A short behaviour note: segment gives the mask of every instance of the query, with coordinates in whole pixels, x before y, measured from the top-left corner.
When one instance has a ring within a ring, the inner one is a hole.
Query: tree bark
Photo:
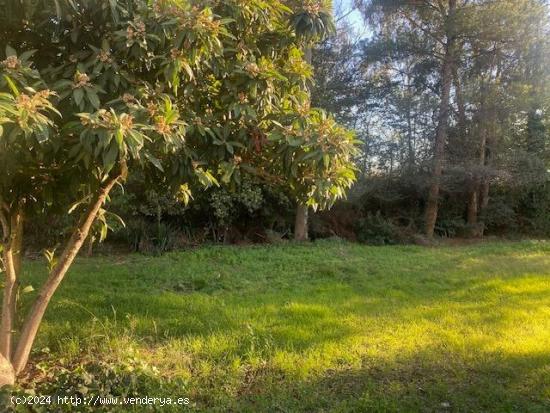
[[[14,255],[10,245],[4,245],[3,257],[5,276],[5,283],[3,292],[2,307],[2,319],[0,323],[0,353],[6,360],[11,360],[12,348],[12,339],[13,325],[15,313],[15,304],[17,289],[17,278],[15,270]]]
[[[407,110],[406,114],[407,118],[407,140],[408,156],[408,160],[407,164],[410,171],[414,170],[415,164],[415,153],[413,143],[412,117],[412,104],[411,89],[410,78],[408,74],[407,79]]]
[[[436,130],[434,153],[432,176],[432,181],[429,190],[425,214],[425,235],[430,238],[433,237],[438,212],[438,208],[441,178],[445,153],[445,147],[447,136],[450,107],[450,93],[453,77],[454,53],[454,34],[448,33],[441,73],[441,98],[438,117],[438,124]],[[452,17],[456,8],[456,0],[449,0],[449,14],[448,18]]]
[[[478,218],[480,206],[480,202],[482,199],[480,192],[483,178],[479,176],[479,172],[476,171],[468,196],[467,224],[472,228],[478,224]],[[478,118],[478,131],[480,139],[479,146],[474,155],[477,156],[479,167],[483,168],[485,165],[486,143],[487,137],[487,132],[485,102],[484,98],[482,98],[480,112]]]
[[[482,138],[480,165],[488,169],[492,162],[492,150],[496,137],[496,133],[495,129],[497,120],[494,106],[489,106],[489,113],[487,121],[486,119],[487,124],[485,128],[485,132]],[[490,197],[490,178],[485,171],[483,178],[481,180],[479,190],[479,214],[483,214],[486,210],[488,206]],[[483,221],[481,226],[484,227]],[[482,228],[482,234],[484,229]]]
[[[3,245],[3,250],[2,254],[5,276],[2,304],[0,327],[0,353],[9,361],[11,360],[13,336],[18,280],[21,268],[21,254],[23,230],[23,215],[22,208],[19,206],[8,221],[6,213],[3,216],[3,231],[6,236]]]
[[[71,236],[57,264],[50,273],[47,280],[40,290],[37,298],[32,308],[26,318],[19,339],[12,361],[13,367],[17,376],[26,367],[32,346],[47,307],[53,295],[57,289],[84,243],[97,216],[108,195],[117,182],[126,174],[126,166],[123,165],[122,172],[117,176],[111,179],[101,188]]]
[[[6,385],[13,385],[15,382],[15,374],[14,370],[10,361],[1,354],[0,355],[0,388]]]
[[[478,211],[478,192],[477,190],[478,186],[474,184],[474,189],[470,190],[468,200],[467,218],[467,222],[468,226],[472,227],[472,229],[477,225]]]
[[[93,255],[93,250],[95,239],[95,237],[91,236],[92,237],[88,237],[88,240],[86,254],[87,257],[92,257]]]
[[[13,224],[14,230],[12,245],[15,273],[18,278],[21,274],[22,264],[22,260],[24,252],[23,249],[24,225],[24,215],[22,205],[16,215]]]
[[[304,241],[308,240],[308,206],[301,203],[299,203],[296,209],[295,225],[294,230],[294,237],[296,241]]]
[[[461,141],[456,143],[459,144],[464,148],[468,148],[469,138],[468,140],[469,134],[467,128],[466,112],[465,105],[460,78],[456,65],[453,69],[453,75],[455,88],[456,100],[458,111],[458,122],[457,127],[461,134]],[[478,194],[479,190],[479,178],[475,173],[470,183],[468,192],[467,211],[467,223],[469,230],[469,235],[474,237],[478,235],[478,220],[479,198]]]
[[[458,71],[455,64],[453,71],[453,75],[455,87],[456,95],[456,99],[458,111],[458,129],[462,132],[462,136],[465,144],[467,140],[467,128],[466,111],[464,98],[462,90],[462,83],[461,83]]]

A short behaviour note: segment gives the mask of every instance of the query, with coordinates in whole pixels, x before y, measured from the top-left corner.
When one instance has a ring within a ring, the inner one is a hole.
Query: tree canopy
[[[0,47],[5,50],[0,73],[0,191],[4,270],[8,281],[4,293],[0,351],[18,373],[24,368],[41,319],[49,301],[99,216],[105,234],[104,206],[113,187],[123,184],[129,172],[143,169],[153,184],[168,188],[185,203],[197,189],[214,185],[238,185],[247,174],[270,184],[288,188],[296,197],[315,207],[326,208],[343,195],[354,180],[353,157],[356,153],[354,137],[322,110],[310,108],[307,86],[313,70],[304,59],[304,45],[331,23],[329,16],[311,4],[293,9],[278,1],[131,1],[61,0],[24,3],[17,1],[0,2],[5,12],[0,18]],[[75,214],[73,231],[62,252],[48,251],[49,275],[25,321],[17,347],[12,346],[13,312],[22,246],[22,222],[38,214]]]

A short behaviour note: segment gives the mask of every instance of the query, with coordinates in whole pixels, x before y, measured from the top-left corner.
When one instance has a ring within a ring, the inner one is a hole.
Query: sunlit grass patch
[[[459,247],[426,248],[409,246],[375,248],[333,241],[299,245],[293,244],[265,247],[211,247],[154,258],[136,255],[120,258],[100,257],[80,260],[55,298],[40,333],[35,358],[77,360],[85,355],[115,363],[132,355],[159,369],[160,380],[182,379],[186,384],[184,389],[199,411],[448,411],[541,412],[550,411],[550,242],[491,243]],[[28,280],[35,285],[39,280],[42,263],[30,262]],[[51,350],[46,357],[39,351],[45,346]]]

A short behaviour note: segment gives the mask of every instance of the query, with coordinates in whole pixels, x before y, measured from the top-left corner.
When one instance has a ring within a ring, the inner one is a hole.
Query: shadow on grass
[[[242,332],[251,329],[273,340],[274,344],[284,347],[290,343],[295,350],[302,350],[333,340],[344,340],[348,337],[368,331],[368,323],[377,324],[379,319],[402,322],[417,320],[437,322],[447,314],[454,312],[464,325],[473,322],[479,325],[485,324],[496,332],[506,329],[515,311],[536,311],[549,303],[550,283],[541,277],[528,277],[510,274],[504,281],[499,277],[480,277],[454,282],[455,278],[439,279],[436,283],[420,282],[414,277],[393,276],[389,281],[383,279],[342,281],[325,278],[313,284],[304,283],[300,289],[258,291],[250,296],[231,293],[216,295],[200,293],[178,294],[172,292],[130,293],[119,295],[93,293],[85,299],[56,299],[48,312],[47,320],[69,320],[63,323],[49,322],[47,329],[54,335],[88,335],[93,317],[109,323],[109,329],[124,331],[130,328],[139,336],[151,342],[161,343],[170,339],[193,338]],[[423,275],[424,280],[438,278],[437,272]],[[365,323],[349,322],[361,318]],[[472,272],[480,271],[473,265]],[[512,262],[507,268],[515,267]]]
[[[249,373],[250,381],[243,386],[237,398],[233,400],[231,411],[248,412],[496,412],[541,413],[550,411],[550,353],[530,355],[515,355],[485,354],[481,360],[450,360],[454,356],[439,352],[440,358],[434,360],[435,350],[424,351],[407,358],[399,358],[391,362],[363,359],[361,367],[327,371],[319,377],[308,380],[293,380],[286,377],[284,371],[271,371],[266,369]],[[204,406],[206,412],[216,406]]]
[[[156,267],[144,269],[140,258],[126,268],[113,264],[100,265],[100,261],[83,262],[56,297],[39,338],[40,344],[62,352],[66,347],[62,340],[76,339],[75,354],[88,346],[94,334],[113,337],[129,335],[134,345],[148,351],[172,347],[160,364],[163,369],[184,353],[194,384],[193,396],[204,411],[286,411],[290,412],[449,411],[538,412],[549,411],[550,367],[549,343],[533,343],[532,337],[549,337],[541,331],[547,323],[550,288],[547,257],[539,255],[532,259],[516,255],[514,245],[501,248],[493,247],[433,250],[405,247],[394,249],[332,246],[309,257],[307,247],[274,249],[273,255],[266,249],[198,252],[199,258],[209,258],[206,262],[191,260],[188,269],[184,259],[174,255],[153,262]],[[178,292],[170,288],[183,280],[185,285],[203,285],[202,291]],[[254,260],[243,261],[246,254],[252,255]],[[289,356],[282,364],[273,360]],[[95,278],[90,277],[91,271],[98,271]]]

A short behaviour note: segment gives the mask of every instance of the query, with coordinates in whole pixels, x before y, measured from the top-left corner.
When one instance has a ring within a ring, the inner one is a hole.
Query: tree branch
[[[86,213],[82,216],[80,221],[74,230],[57,264],[51,271],[47,280],[40,290],[39,294],[32,308],[24,322],[21,334],[13,359],[13,366],[16,374],[19,374],[26,366],[33,343],[50,300],[60,284],[84,243],[97,216],[104,203],[105,203],[110,192],[120,179],[125,179],[127,172],[127,168],[125,163],[120,164],[121,169],[118,175],[110,179],[97,193],[94,200],[90,205]]]
[[[443,46],[446,46],[445,42],[438,38],[431,32],[426,28],[422,26],[416,22],[411,18],[404,13],[401,13],[402,17],[409,22],[409,24],[416,28],[420,30],[425,34],[430,37],[434,40],[439,43]]]

